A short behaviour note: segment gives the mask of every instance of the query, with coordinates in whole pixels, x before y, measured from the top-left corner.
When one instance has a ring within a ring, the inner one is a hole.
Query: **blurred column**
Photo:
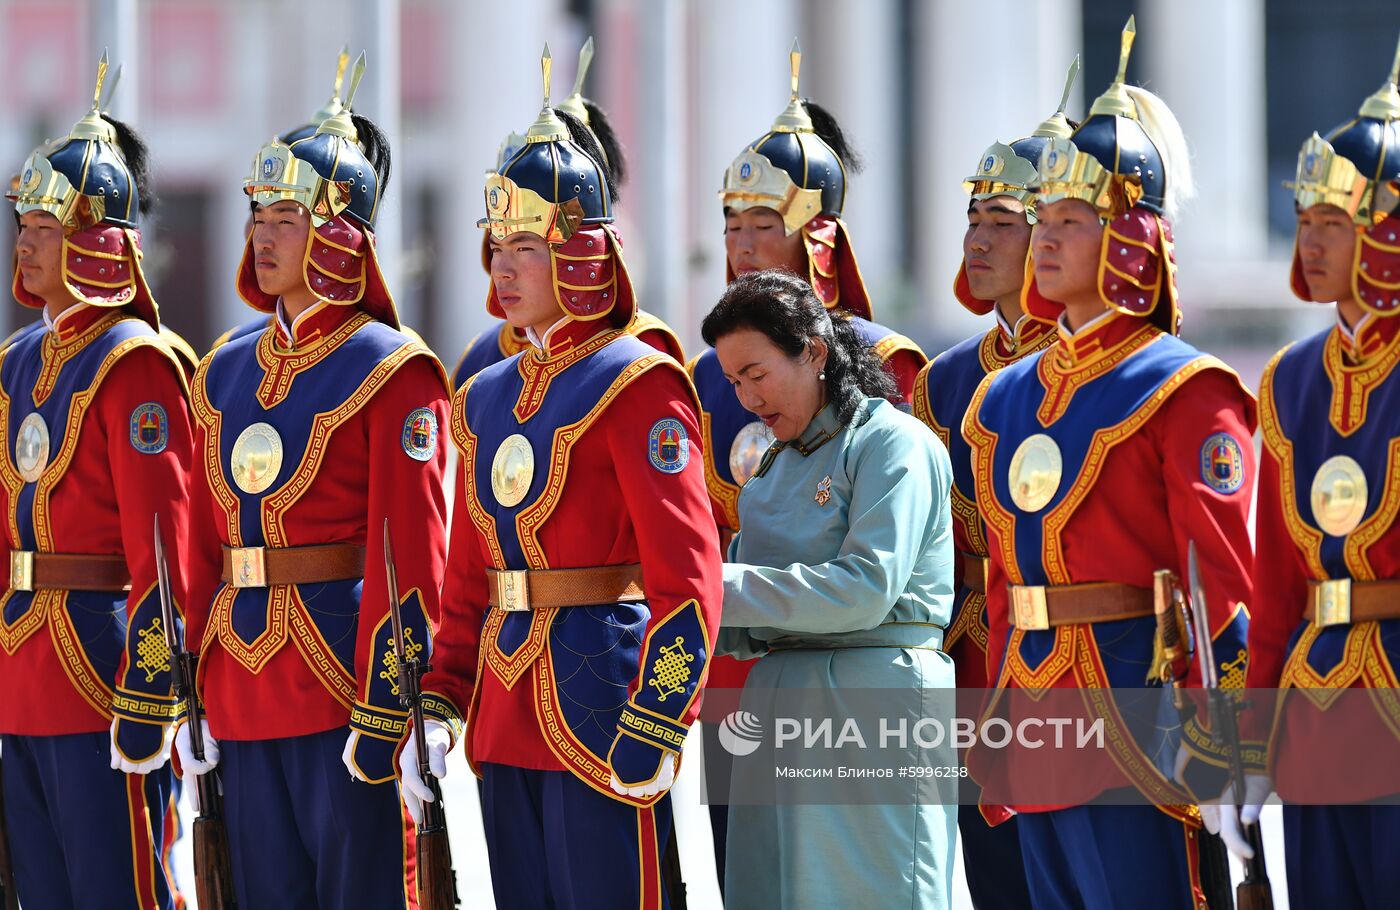
[[[114,115],[125,121],[139,123],[139,108],[140,98],[138,72],[139,57],[137,0],[92,0],[89,39],[90,52],[87,59],[81,62],[83,72],[87,74],[84,85],[90,88],[90,80],[95,74],[95,63],[106,48],[112,69],[109,73],[109,79],[117,66],[123,66],[122,85],[112,104]]]
[[[448,45],[459,53],[448,97],[448,116],[429,133],[432,142],[443,144],[438,172],[432,175],[429,183],[441,194],[435,240],[438,298],[430,303],[437,309],[434,323],[442,340],[440,353],[449,371],[467,340],[494,321],[485,310],[488,280],[479,263],[481,233],[474,224],[483,214],[482,175],[494,166],[500,142],[511,130],[523,132],[535,118],[541,103],[539,56],[551,29],[560,17],[559,0],[519,0],[509,3],[447,3],[451,35]],[[556,62],[556,85],[565,90],[572,84],[574,67],[568,56],[576,52],[553,49]]]
[[[1264,80],[1265,0],[1235,0],[1229,3],[1194,0],[1142,0],[1138,39],[1147,86],[1165,99],[1181,123],[1191,150],[1197,196],[1178,219],[1176,235],[1182,258],[1203,263],[1256,260],[1265,257],[1267,238],[1266,211],[1265,127],[1266,101]],[[1191,281],[1191,268],[1182,269],[1183,285]]]
[[[967,314],[952,295],[952,283],[961,255],[961,242],[966,224],[967,198],[960,183],[974,168],[982,151],[994,141],[1008,142],[1027,135],[1056,108],[1068,65],[1081,48],[1080,0],[1010,0],[996,4],[914,3],[912,69],[914,169],[903,204],[914,209],[916,281],[922,305],[913,328],[918,336],[941,343],[953,342],[984,324]],[[1072,119],[1083,118],[1083,98],[1093,98],[1103,86],[1077,86],[1067,112]],[[1114,47],[1082,49],[1089,54],[1118,54]]]
[[[723,292],[725,269],[722,207],[718,197],[725,169],[747,144],[760,137],[784,108],[789,95],[788,52],[799,27],[799,4],[793,0],[711,0],[691,5],[689,27],[693,51],[688,92],[683,97],[690,122],[690,146],[685,195],[688,207],[690,292],[687,309],[671,318],[691,354],[700,351],[699,324]]]
[[[634,159],[638,173],[637,184],[629,195],[634,213],[640,207],[646,236],[646,267],[640,290],[644,308],[670,323],[685,315],[686,261],[684,222],[685,184],[690,154],[684,103],[684,74],[688,55],[683,4],[674,2],[644,2],[638,10],[640,47],[634,59],[639,63],[639,153]]]
[[[901,4],[898,0],[869,0],[855,4],[838,0],[814,0],[804,6],[802,93],[831,110],[866,167],[860,175],[850,174],[843,217],[850,228],[861,271],[871,291],[877,321],[903,324],[910,317],[892,308],[899,282],[903,244],[901,210],[909,201],[908,176],[901,171],[899,111],[906,74],[900,71],[898,48]]]
[[[368,67],[354,100],[354,109],[372,118],[386,134],[392,144],[402,140],[400,77],[400,0],[354,0],[350,43],[353,55],[358,47],[365,50]],[[402,287],[402,201],[411,184],[399,175],[391,183],[387,194],[381,199],[375,221],[375,233],[378,255],[386,282],[391,291]],[[396,298],[402,308],[399,313],[405,323],[411,325],[418,321],[417,306]]]

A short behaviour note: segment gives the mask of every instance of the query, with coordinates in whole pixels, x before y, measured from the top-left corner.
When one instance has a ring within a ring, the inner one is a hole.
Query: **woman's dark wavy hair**
[[[854,174],[861,172],[864,166],[864,160],[855,150],[833,114],[821,105],[809,99],[803,99],[803,103],[813,124],[813,128],[818,137],[829,145],[844,165],[847,172]]]
[[[862,342],[844,311],[828,312],[807,281],[785,270],[773,269],[742,275],[729,285],[720,300],[703,321],[701,332],[706,343],[713,347],[719,338],[745,327],[762,333],[789,357],[796,358],[808,349],[810,339],[821,338],[829,350],[825,366],[828,400],[834,405],[840,423],[850,423],[863,397],[887,398],[895,393],[894,383],[875,354]]]
[[[618,186],[619,182],[618,175],[605,156],[593,132],[581,120],[566,112],[555,109],[555,112],[568,128],[570,141],[592,158],[605,178],[609,188],[609,201],[616,204],[619,198]]]
[[[138,208],[140,215],[146,216],[156,209],[157,201],[151,181],[150,159],[148,146],[136,130],[125,122],[104,113],[100,116],[112,126],[116,134],[116,143],[132,177],[138,197]]]

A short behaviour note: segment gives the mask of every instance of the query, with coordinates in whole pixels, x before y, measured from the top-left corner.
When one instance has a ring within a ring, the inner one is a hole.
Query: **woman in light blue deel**
[[[940,650],[954,592],[950,499],[951,468],[945,447],[921,422],[885,401],[891,381],[838,314],[830,316],[806,282],[784,271],[766,271],[742,276],[732,284],[701,326],[742,404],[768,424],[776,441],[737,500],[742,530],[734,539],[724,571],[724,599],[719,651],[760,659],[742,693],[744,708],[773,704],[771,693],[819,689],[827,704],[869,716],[869,690],[897,690],[895,702],[920,704],[921,693],[954,686],[953,662]],[[746,804],[731,793],[725,893],[728,908],[948,907],[956,815],[953,797],[931,798],[927,780],[886,783],[876,805]]]

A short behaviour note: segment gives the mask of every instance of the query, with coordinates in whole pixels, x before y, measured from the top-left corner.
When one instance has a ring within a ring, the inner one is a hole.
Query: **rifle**
[[[0,906],[7,910],[19,910],[18,900],[9,848],[7,831],[5,823],[2,788],[0,788]],[[0,781],[4,773],[0,770]]]
[[[237,903],[234,892],[228,838],[223,817],[223,801],[216,771],[194,776],[199,805],[199,816],[193,825],[193,858],[196,894],[200,910],[235,910]],[[174,694],[185,703],[191,748],[197,760],[204,760],[204,745],[202,729],[202,711],[195,688],[196,656],[185,649],[177,633],[168,569],[158,515],[154,527],[154,543],[158,586],[165,640],[172,654],[172,686]]]
[[[392,632],[401,705],[408,711],[415,735],[416,757],[420,777],[432,792],[434,800],[422,805],[422,820],[416,827],[417,893],[420,910],[449,910],[460,905],[441,790],[437,779],[431,772],[425,735],[425,721],[422,707],[421,676],[430,670],[430,665],[407,651],[388,518],[385,518],[383,546]]]
[[[1220,687],[1213,651],[1204,590],[1200,577],[1195,545],[1193,541],[1188,544],[1188,570],[1196,645],[1200,662],[1202,686],[1207,694],[1212,739],[1226,752],[1236,812],[1242,808],[1245,791],[1245,779],[1237,714],[1245,705]],[[1245,862],[1245,877],[1236,890],[1237,907],[1241,910],[1273,910],[1271,885],[1267,872],[1261,831],[1257,822],[1247,824],[1240,819],[1241,830],[1253,852],[1253,857]]]

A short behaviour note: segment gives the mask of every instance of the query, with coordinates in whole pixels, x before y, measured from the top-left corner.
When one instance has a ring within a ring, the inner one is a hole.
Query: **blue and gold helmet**
[[[103,223],[125,228],[137,228],[141,204],[136,180],[121,150],[116,129],[101,113],[101,96],[108,69],[108,58],[105,51],[100,61],[92,108],[72,129],[67,137],[37,148],[26,160],[17,185],[8,196],[14,201],[17,216],[32,211],[45,211],[58,218],[67,235]]]
[[[350,109],[350,103],[366,66],[362,53],[355,66],[348,99],[342,110],[322,121],[311,136],[286,144],[277,138],[261,148],[254,159],[250,176],[244,182],[244,190],[257,204],[268,205],[284,199],[297,201],[307,208],[316,227],[342,214],[366,228],[372,228],[380,196],[380,177],[364,151]]]
[[[554,294],[562,313],[581,322],[606,318],[619,328],[629,324],[636,312],[635,295],[621,253],[621,241],[615,230],[611,176],[593,134],[583,122],[566,113],[562,114],[550,104],[552,61],[547,45],[541,60],[545,99],[538,117],[525,134],[523,144],[497,170],[487,175],[484,190],[486,217],[476,222],[496,241],[501,241],[523,231],[540,237],[548,248],[554,273]],[[493,282],[488,294],[488,312],[500,319],[506,315],[497,298]]]
[[[1141,87],[1124,85],[1135,29],[1134,17],[1130,17],[1121,35],[1119,66],[1113,84],[1094,101],[1084,122],[1067,137],[1049,138],[1041,152],[1035,182],[1038,209],[1068,198],[1090,204],[1103,225],[1098,268],[1098,294],[1105,307],[1132,316],[1145,317],[1166,332],[1177,333],[1180,324],[1173,239],[1169,219],[1179,201],[1189,195],[1192,186],[1188,155],[1178,122],[1162,100]],[[1054,323],[1063,309],[1063,303],[1042,296],[1030,266],[1022,290],[1022,309],[1033,317]]]
[[[805,103],[798,94],[801,53],[795,40],[790,54],[791,74],[791,96],[787,106],[764,134],[745,148],[726,170],[720,197],[726,210],[740,211],[756,207],[772,208],[783,218],[786,233],[790,235],[819,215],[841,217],[846,193],[846,170],[841,157],[817,132]]]
[[[1359,238],[1351,282],[1353,295],[1363,308],[1377,315],[1400,314],[1400,281],[1389,280],[1392,274],[1400,274],[1400,88],[1400,44],[1387,81],[1363,103],[1356,117],[1330,131],[1325,139],[1314,132],[1300,149],[1295,181],[1285,184],[1294,190],[1295,207],[1301,212],[1316,205],[1332,205],[1341,209],[1353,220]],[[1296,295],[1305,300],[1316,300],[1308,287],[1295,241],[1291,285]]]
[[[495,172],[488,175],[485,188],[487,217],[478,222],[498,240],[522,231],[536,234],[552,245],[566,243],[581,226],[612,223],[612,191],[605,167],[572,139],[568,126],[550,105],[549,96],[552,62],[547,45],[542,60],[545,89],[544,106],[524,137],[524,142]]]

